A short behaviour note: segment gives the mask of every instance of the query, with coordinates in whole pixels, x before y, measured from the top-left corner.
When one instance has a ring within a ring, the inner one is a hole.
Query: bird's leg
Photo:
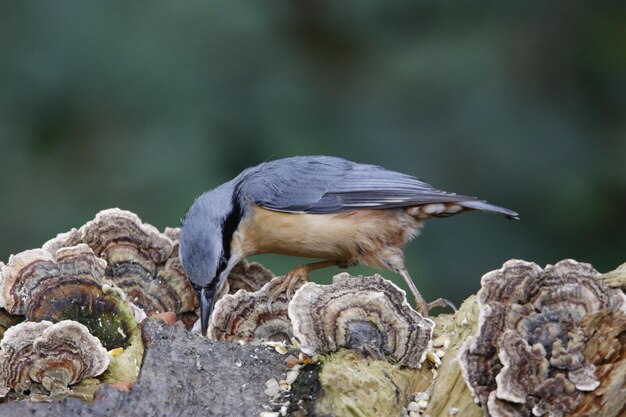
[[[337,261],[332,261],[323,261],[300,265],[296,267],[286,274],[284,282],[269,291],[268,308],[270,314],[272,313],[271,304],[273,300],[279,298],[282,294],[286,294],[287,299],[290,300],[292,294],[302,281],[307,282],[309,279],[309,273],[315,270],[332,266],[337,266],[341,263]]]
[[[285,282],[276,289],[279,294],[286,293],[289,300],[291,298],[291,294],[299,284],[299,281],[308,281],[310,272],[322,268],[339,265],[338,261],[323,261],[300,265],[296,267],[291,271],[287,273]]]
[[[423,298],[420,293],[417,289],[413,281],[409,275],[407,269],[400,269],[398,272],[404,279],[414,297],[416,305],[416,309],[423,317],[428,317],[429,305]]]
[[[407,269],[402,269],[397,272],[402,276],[409,287],[415,299],[416,303],[416,307],[417,311],[425,317],[427,317],[430,310],[435,307],[448,307],[457,312],[457,309],[453,303],[446,299],[440,298],[428,303],[425,301],[417,289],[409,275]]]

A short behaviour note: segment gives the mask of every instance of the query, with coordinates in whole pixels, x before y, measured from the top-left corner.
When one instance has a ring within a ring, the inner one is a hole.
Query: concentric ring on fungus
[[[407,304],[405,292],[389,281],[376,274],[372,277],[354,276],[344,273],[334,276],[332,285],[304,284],[295,294],[289,305],[288,312],[293,325],[293,333],[300,341],[302,351],[308,354],[317,354],[335,351],[342,347],[356,350],[376,358],[387,358],[402,365],[414,368],[420,367],[425,357],[427,347],[432,335],[434,324],[432,320],[423,317]]]
[[[242,341],[248,343],[260,343],[264,341],[289,341],[293,335],[291,322],[287,314],[288,300],[286,294],[281,294],[274,298],[272,294],[272,290],[281,286],[285,280],[285,275],[273,279],[257,291],[250,292],[240,289],[234,294],[227,294],[217,301],[212,317],[208,333],[213,340],[236,341]]]

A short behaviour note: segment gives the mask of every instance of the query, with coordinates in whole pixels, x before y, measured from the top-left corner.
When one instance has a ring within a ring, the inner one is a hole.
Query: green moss
[[[355,351],[341,350],[321,358],[322,366],[319,375],[319,381],[323,394],[317,402],[315,409],[317,413],[322,415],[326,414],[341,417],[358,417],[401,416],[412,382],[420,378],[420,371],[406,368],[401,368],[386,361],[367,358]]]
[[[103,381],[111,384],[122,381],[127,382],[133,382],[138,378],[144,351],[144,347],[140,331],[137,329],[130,339],[130,345],[119,355],[112,356],[108,369],[102,376]]]

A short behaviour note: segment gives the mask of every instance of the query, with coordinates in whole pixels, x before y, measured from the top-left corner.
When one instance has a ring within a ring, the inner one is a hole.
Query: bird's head
[[[220,291],[232,265],[230,249],[230,243],[232,236],[238,225],[241,214],[234,198],[232,184],[226,183],[219,187],[203,194],[192,205],[182,221],[179,248],[179,253],[182,265],[188,278],[198,293],[201,311],[201,320],[202,334],[206,335],[209,321],[217,295]]]

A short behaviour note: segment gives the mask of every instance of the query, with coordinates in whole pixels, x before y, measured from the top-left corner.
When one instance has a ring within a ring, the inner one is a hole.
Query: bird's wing
[[[472,197],[441,191],[414,177],[372,165],[360,164],[334,157],[294,157],[265,163],[242,173],[239,183],[239,190],[241,196],[262,207],[277,211],[322,214],[332,213],[361,208],[388,208],[414,206],[432,203],[447,203],[458,202],[470,209],[494,212],[509,217],[517,217],[516,212],[489,204]]]

